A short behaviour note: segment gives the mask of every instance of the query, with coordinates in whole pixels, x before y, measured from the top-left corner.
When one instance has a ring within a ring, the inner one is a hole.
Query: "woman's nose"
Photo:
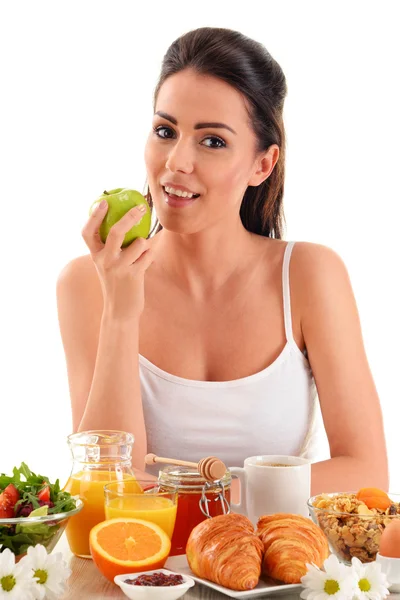
[[[170,150],[168,156],[166,163],[166,168],[172,171],[182,171],[186,173],[189,173],[193,171],[193,155],[192,150],[190,146],[190,140],[178,140],[173,146]]]

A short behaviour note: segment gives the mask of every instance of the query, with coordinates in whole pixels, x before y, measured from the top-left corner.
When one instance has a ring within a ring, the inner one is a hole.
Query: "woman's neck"
[[[218,226],[192,234],[180,234],[164,229],[159,234],[160,238],[157,248],[154,266],[162,271],[180,288],[195,299],[200,301],[206,299],[223,288],[225,284],[245,269],[249,262],[257,261],[259,249],[255,239],[259,237],[247,231],[239,220],[238,225],[222,228]]]

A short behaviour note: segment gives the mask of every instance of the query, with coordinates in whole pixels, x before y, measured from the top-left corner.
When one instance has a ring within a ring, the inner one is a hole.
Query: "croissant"
[[[261,573],[261,568],[263,545],[260,539],[256,535],[251,521],[245,515],[233,514],[222,515],[203,521],[194,528],[189,537],[186,548],[187,559],[190,567],[194,574],[230,589],[240,591],[253,589],[258,583]]]
[[[300,583],[300,578],[306,574],[307,570],[306,563],[313,563],[320,568],[330,552],[327,539],[322,530],[309,519],[298,515],[282,513],[274,514],[260,517],[257,524],[257,534],[263,543],[264,547],[264,553],[262,566],[264,574],[287,584]]]

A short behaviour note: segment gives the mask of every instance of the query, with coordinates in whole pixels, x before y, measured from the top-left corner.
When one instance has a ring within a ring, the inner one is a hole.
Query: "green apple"
[[[147,238],[150,232],[151,224],[151,213],[150,208],[144,196],[138,191],[125,188],[119,188],[108,191],[104,191],[102,195],[94,202],[90,208],[89,215],[102,200],[106,200],[109,207],[106,215],[101,224],[99,232],[102,241],[105,242],[111,228],[119,220],[132,208],[140,204],[145,204],[147,208],[146,212],[140,222],[129,230],[125,236],[122,245],[123,249],[139,237]]]

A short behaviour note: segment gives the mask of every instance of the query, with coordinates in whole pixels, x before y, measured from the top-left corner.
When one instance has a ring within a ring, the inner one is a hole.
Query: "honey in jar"
[[[207,482],[194,468],[169,466],[159,472],[159,483],[177,488],[178,494],[178,501],[176,521],[171,543],[170,556],[185,554],[187,541],[193,528],[201,522],[208,518],[207,514],[212,517],[228,513],[230,509],[230,498],[231,475],[228,470],[220,481],[212,482]]]

